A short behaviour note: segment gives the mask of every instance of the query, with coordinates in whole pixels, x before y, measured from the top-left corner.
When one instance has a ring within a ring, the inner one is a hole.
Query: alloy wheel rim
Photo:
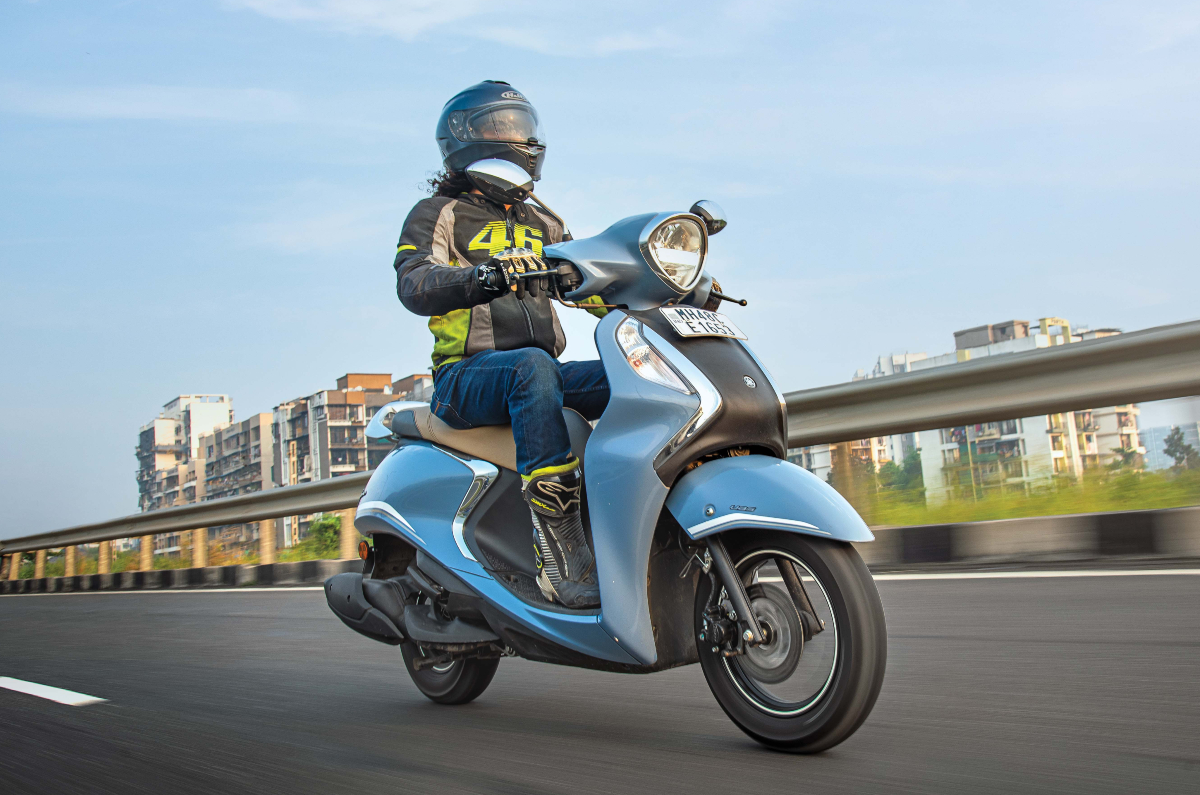
[[[808,712],[821,703],[830,688],[838,670],[840,661],[840,631],[831,599],[825,586],[808,565],[791,553],[775,549],[753,551],[737,562],[734,568],[740,572],[747,563],[756,559],[761,559],[755,570],[775,558],[785,558],[799,568],[798,575],[816,584],[828,608],[829,617],[824,632],[831,632],[832,643],[831,660],[828,672],[815,693],[802,702],[785,702],[771,694],[745,670],[738,657],[721,659],[721,663],[726,674],[745,699],[758,710],[777,717],[792,717]],[[720,594],[725,594],[723,586]]]

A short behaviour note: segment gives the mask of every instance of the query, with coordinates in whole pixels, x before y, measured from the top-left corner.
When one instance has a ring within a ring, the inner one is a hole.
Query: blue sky
[[[391,259],[401,222],[439,161],[431,130],[444,100],[485,77],[509,80],[537,105],[551,145],[539,191],[581,237],[633,213],[685,208],[701,197],[722,203],[732,224],[714,243],[710,270],[750,307],[729,310],[787,390],[841,381],[885,352],[950,350],[955,329],[1017,317],[1065,316],[1078,324],[1136,329],[1200,316],[1200,8],[1193,2],[767,2],[607,3],[336,0],[19,1],[0,4],[0,421],[0,498],[12,535],[130,513],[136,508],[133,453],[137,428],[180,392],[228,392],[240,417],[328,386],[344,371],[414,372],[426,368],[431,341],[421,319],[407,315],[395,298]],[[589,317],[570,316],[568,359],[592,356]]]

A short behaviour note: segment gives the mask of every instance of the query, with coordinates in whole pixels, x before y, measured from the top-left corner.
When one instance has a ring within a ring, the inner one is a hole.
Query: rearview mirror
[[[466,166],[465,172],[470,182],[488,198],[503,204],[514,204],[523,202],[533,190],[533,180],[525,170],[513,163],[500,159],[484,159]]]
[[[709,200],[703,200],[696,202],[688,212],[701,218],[706,226],[709,235],[715,235],[727,226],[726,216],[722,208],[714,202]]]

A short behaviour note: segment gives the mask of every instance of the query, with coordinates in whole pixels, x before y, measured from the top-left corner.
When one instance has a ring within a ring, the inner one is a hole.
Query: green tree
[[[322,514],[313,520],[309,525],[304,539],[291,547],[280,551],[277,560],[284,561],[323,559],[335,559],[339,557],[340,549],[340,531],[341,523],[340,516],[336,514]]]
[[[1133,469],[1140,469],[1142,465],[1141,457],[1136,448],[1128,447],[1112,448],[1112,452],[1118,456],[1113,462],[1109,464],[1109,469],[1115,471]]]
[[[1189,469],[1200,468],[1200,455],[1194,447],[1184,441],[1183,433],[1180,427],[1174,426],[1164,441],[1165,445],[1163,451],[1166,455],[1174,460],[1176,469]]]
[[[323,514],[309,524],[307,540],[311,540],[317,557],[323,558],[336,557],[339,550],[341,519],[338,514]]]
[[[880,467],[877,476],[881,491],[894,493],[901,499],[917,502],[924,502],[924,487],[920,453],[920,448],[909,452],[900,464],[890,461]]]

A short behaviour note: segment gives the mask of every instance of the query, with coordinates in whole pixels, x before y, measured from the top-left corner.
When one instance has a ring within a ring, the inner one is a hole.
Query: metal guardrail
[[[270,489],[254,493],[132,515],[103,522],[77,526],[61,530],[0,541],[0,551],[5,554],[196,529],[351,508],[355,507],[370,475],[369,471],[295,486]]]
[[[997,356],[923,371],[786,393],[790,446],[847,441],[875,436],[1200,394],[1200,320],[1034,351]],[[0,552],[6,554],[351,508],[355,506],[370,473],[358,474],[141,514],[39,534],[0,541]]]
[[[789,445],[799,446],[863,438],[1200,394],[1200,320],[1027,352],[995,356],[927,370],[789,393],[785,396],[788,411]]]

